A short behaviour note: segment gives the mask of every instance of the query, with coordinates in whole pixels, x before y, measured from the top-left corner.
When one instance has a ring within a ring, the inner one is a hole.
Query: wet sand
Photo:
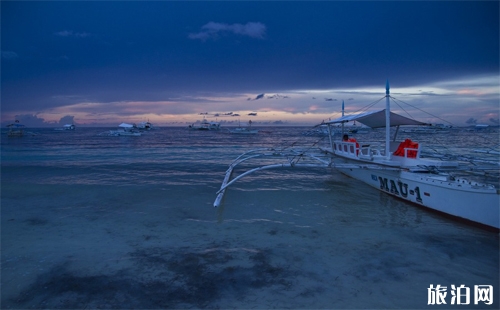
[[[114,309],[135,308],[145,309],[172,308],[291,308],[295,309],[370,308],[427,308],[427,289],[430,284],[459,285],[491,284],[497,297],[499,265],[498,235],[452,221],[391,198],[343,176],[332,177],[325,176],[305,186],[303,182],[272,179],[275,190],[256,190],[267,185],[250,180],[229,190],[221,209],[211,207],[218,183],[188,186],[130,186],[54,185],[32,184],[24,188],[15,184],[2,184],[2,308]],[[493,306],[479,305],[474,308],[498,308],[497,299]],[[340,195],[347,190],[355,195]]]

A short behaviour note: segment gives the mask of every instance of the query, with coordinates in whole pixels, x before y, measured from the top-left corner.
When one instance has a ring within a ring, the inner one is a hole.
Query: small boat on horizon
[[[6,126],[9,130],[7,133],[8,137],[22,137],[26,134],[24,130],[25,127],[26,126],[19,123],[19,120],[16,120],[15,122]]]
[[[53,130],[60,131],[74,131],[76,128],[74,124],[66,124],[62,127],[60,128],[56,128]]]
[[[233,134],[258,134],[259,130],[257,129],[253,129],[251,128],[252,122],[250,119],[247,127],[241,127],[241,125],[238,127],[232,128],[228,128],[228,131]]]
[[[441,134],[450,133],[450,131],[451,127],[447,127],[432,125],[427,125],[429,126],[421,127],[410,127],[406,129],[402,129],[403,134],[404,133],[417,134]]]
[[[111,130],[106,134],[109,136],[140,136],[142,135],[135,125],[126,123],[121,123],[118,127],[120,128],[116,130]]]
[[[148,121],[145,121],[138,123],[136,126],[137,129],[142,130],[149,130],[153,129],[153,124]]]
[[[211,131],[216,131],[220,130],[220,123],[218,122],[210,121],[210,122],[206,119],[205,118],[198,124],[199,123],[195,123],[193,124],[188,126],[188,129],[192,130]]]

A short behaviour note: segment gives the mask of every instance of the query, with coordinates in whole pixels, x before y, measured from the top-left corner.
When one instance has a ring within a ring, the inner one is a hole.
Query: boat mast
[[[386,85],[386,109],[385,113],[386,123],[386,144],[385,151],[386,159],[390,161],[390,91],[389,82],[387,78]]]
[[[343,140],[344,130],[344,122],[342,122],[341,125],[341,130],[342,138]],[[344,114],[345,109],[344,108],[344,99],[342,102],[342,117],[344,117],[344,116],[345,112]]]

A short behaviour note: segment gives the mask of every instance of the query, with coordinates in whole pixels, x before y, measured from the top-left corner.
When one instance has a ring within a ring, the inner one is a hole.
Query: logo
[[[435,288],[432,283],[428,289],[427,287],[428,295],[428,305],[438,305],[447,304],[448,299],[450,305],[469,305],[471,302],[471,289],[463,284],[459,286],[451,285],[450,295],[449,295],[447,300],[447,286],[443,286],[438,283]],[[493,303],[493,285],[474,285],[473,300],[474,305],[478,305],[480,303],[490,305]]]

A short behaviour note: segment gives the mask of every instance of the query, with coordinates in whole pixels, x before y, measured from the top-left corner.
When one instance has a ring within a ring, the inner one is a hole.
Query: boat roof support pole
[[[386,84],[386,108],[385,112],[386,124],[386,138],[385,155],[387,160],[390,160],[390,91],[389,82],[387,79]]]
[[[393,141],[396,141],[398,133],[400,126],[398,126],[400,125],[396,126],[396,130],[393,138]]]
[[[330,124],[327,125],[328,131],[329,139],[331,151],[334,152],[334,147],[332,139],[332,135],[331,126]]]
[[[342,122],[341,125],[341,134],[343,139],[343,135],[345,134],[344,129],[344,123],[346,122]],[[344,104],[344,99],[342,102],[342,112],[341,110],[342,114],[341,114],[343,118],[345,113]]]

